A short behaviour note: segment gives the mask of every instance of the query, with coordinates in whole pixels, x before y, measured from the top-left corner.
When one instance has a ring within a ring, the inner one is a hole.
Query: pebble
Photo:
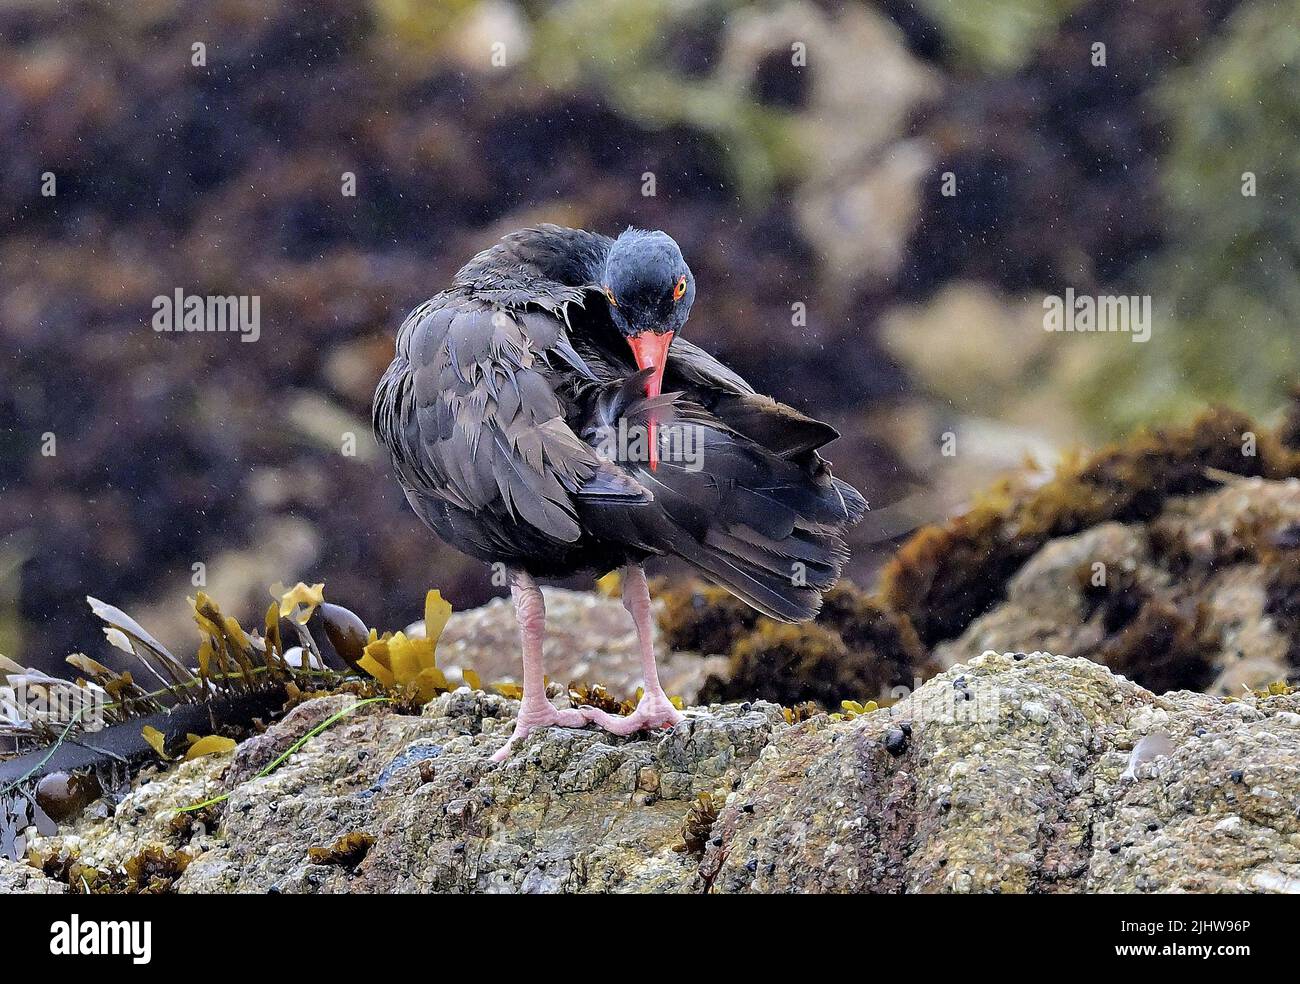
[[[1243,823],[1240,817],[1236,815],[1230,815],[1217,823],[1213,829],[1216,833],[1220,833],[1234,837],[1238,836],[1242,833]]]

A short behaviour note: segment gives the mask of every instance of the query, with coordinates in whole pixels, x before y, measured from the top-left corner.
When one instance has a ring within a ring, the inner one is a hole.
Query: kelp
[[[372,630],[358,665],[387,688],[398,691],[422,705],[439,693],[453,689],[436,662],[437,642],[453,610],[437,590],[430,590],[425,598],[424,638],[409,637],[403,631],[387,632],[380,636]]]
[[[909,619],[883,605],[879,598],[844,580],[824,596],[822,611],[814,622],[801,625],[781,624],[749,610],[742,618],[727,618],[735,606],[746,607],[732,598],[715,608],[711,600],[723,589],[690,584],[668,592],[661,617],[670,627],[669,644],[691,641],[716,645],[702,652],[725,652],[730,658],[726,675],[709,677],[699,695],[703,702],[766,698],[789,708],[811,701],[823,710],[837,708],[848,695],[865,695],[867,699],[879,698],[899,686],[911,687],[917,678],[928,672],[928,655]]]
[[[566,690],[571,706],[588,706],[616,715],[626,715],[634,712],[641,695],[641,688],[630,699],[621,699],[613,695],[603,686],[598,684],[570,683]],[[675,699],[675,703],[680,708],[680,699]]]
[[[1178,604],[1166,598],[1152,598],[1142,604],[1135,617],[1116,634],[1105,641],[1096,652],[1088,653],[1089,657],[1155,693],[1162,693],[1173,690],[1202,690],[1216,677],[1213,656],[1217,646],[1207,631],[1208,613],[1203,605]]]
[[[308,847],[308,859],[312,864],[340,866],[349,869],[355,868],[364,858],[377,839],[374,835],[361,831],[351,831],[337,838],[329,847],[312,846]]]
[[[16,753],[0,762],[0,855],[17,858],[27,849],[23,831],[33,824],[47,834],[55,821],[47,805],[63,820],[70,819],[103,790],[117,787],[144,763],[228,752],[238,738],[306,693],[336,690],[358,676],[328,668],[309,626],[322,625],[344,664],[359,661],[358,627],[373,640],[378,639],[350,610],[323,602],[323,585],[297,585],[288,590],[276,585],[262,632],[248,631],[202,591],[188,601],[200,637],[192,665],[179,658],[126,612],[93,597],[87,600],[109,643],[135,660],[138,671],[157,685],[148,690],[138,684],[131,670],[115,670],[79,652],[66,659],[77,675],[65,681],[6,659],[0,665],[0,736],[14,740]],[[407,687],[401,659],[397,675],[379,684]],[[286,646],[285,629],[297,637],[298,647]],[[390,651],[396,637],[385,634]],[[430,611],[445,615],[431,600]]]
[[[102,787],[94,773],[77,773],[56,772],[45,775],[35,786],[35,802],[52,821],[59,823],[72,818],[102,794]]]
[[[703,792],[696,797],[683,819],[681,831],[681,841],[673,847],[674,852],[688,854],[698,859],[703,857],[726,796]]]
[[[28,861],[49,877],[66,883],[73,894],[165,894],[172,891],[174,885],[193,858],[192,852],[162,844],[150,844],[116,868],[102,868],[82,861],[75,849],[49,854],[34,851]]]

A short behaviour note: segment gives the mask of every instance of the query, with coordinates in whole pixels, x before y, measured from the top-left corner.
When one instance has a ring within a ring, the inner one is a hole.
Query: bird
[[[504,572],[514,605],[522,648],[523,690],[513,733],[492,759],[502,762],[534,729],[597,725],[617,735],[677,726],[684,718],[660,685],[653,647],[653,611],[644,566],[653,557],[674,556],[772,619],[790,622],[812,619],[849,558],[844,534],[868,509],[862,493],[834,475],[819,450],[839,436],[835,428],[757,391],[740,375],[682,335],[696,295],[696,280],[675,240],[665,232],[629,227],[616,237],[547,223],[510,233],[466,262],[447,288],[413,309],[398,331],[394,358],[377,385],[372,408],[372,428],[414,513],[445,543]],[[622,599],[637,632],[644,688],[634,711],[621,717],[593,707],[556,708],[546,696],[542,652],[546,611],[537,579],[621,571]]]

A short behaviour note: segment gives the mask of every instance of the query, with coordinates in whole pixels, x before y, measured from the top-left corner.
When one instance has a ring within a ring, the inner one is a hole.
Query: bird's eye
[[[618,305],[613,291],[607,286],[603,287],[604,294],[611,306],[617,307]]]
[[[673,292],[673,301],[679,301],[685,295],[687,286],[687,280],[686,275],[682,274],[676,282]]]

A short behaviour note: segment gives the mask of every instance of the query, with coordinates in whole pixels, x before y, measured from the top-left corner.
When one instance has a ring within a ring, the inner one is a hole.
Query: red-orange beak
[[[659,396],[661,392],[663,376],[669,347],[674,337],[674,332],[656,333],[647,331],[628,337],[639,371],[649,368],[653,370],[646,384],[646,395],[651,398]],[[651,413],[649,420],[648,436],[649,444],[649,459],[651,470],[656,470],[659,458],[657,421]]]

